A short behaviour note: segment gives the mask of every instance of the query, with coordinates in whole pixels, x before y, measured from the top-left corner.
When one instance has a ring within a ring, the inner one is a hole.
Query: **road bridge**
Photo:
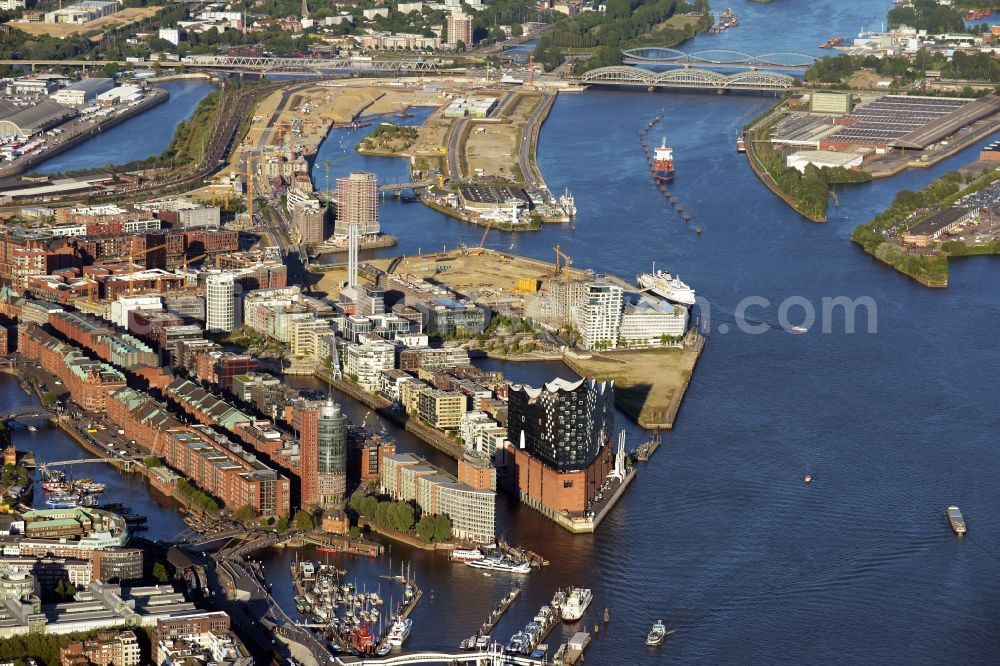
[[[426,182],[411,182],[389,183],[384,183],[379,185],[378,190],[381,192],[399,192],[408,189],[414,189],[431,185],[433,183],[424,181]]]
[[[782,91],[791,89],[795,84],[795,79],[785,74],[755,70],[726,75],[716,71],[696,69],[677,69],[659,72],[639,67],[623,66],[611,66],[588,71],[579,78],[580,83],[594,85],[628,87],[641,87],[651,90],[662,88],[701,89],[716,90],[721,92],[731,90],[764,91]]]
[[[236,529],[232,529],[226,531],[203,535],[186,540],[179,545],[186,547],[192,547],[203,546],[215,542],[228,540],[245,534],[245,530]]]
[[[795,52],[775,52],[757,55],[735,50],[717,49],[687,52],[667,47],[641,47],[622,51],[622,64],[650,65],[672,67],[688,67],[695,66],[711,68],[757,70],[757,69],[791,71],[804,71],[815,64],[818,59],[814,56]]]

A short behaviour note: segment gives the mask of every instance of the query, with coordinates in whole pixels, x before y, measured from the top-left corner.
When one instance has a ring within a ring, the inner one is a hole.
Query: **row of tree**
[[[180,478],[177,483],[177,488],[185,495],[192,499],[196,505],[209,512],[213,512],[218,510],[220,506],[216,499],[198,488],[185,478]]]
[[[863,69],[873,71],[883,77],[898,80],[901,84],[909,83],[924,75],[929,70],[939,71],[944,78],[995,82],[1000,84],[1000,62],[991,53],[956,51],[950,59],[940,52],[923,49],[916,54],[913,60],[903,56],[888,56],[880,58],[872,55],[864,56],[839,55],[820,59],[805,72],[806,81],[837,84],[846,82],[855,72]]]
[[[415,512],[413,505],[408,502],[398,501],[380,501],[371,495],[354,495],[350,501],[351,508],[360,515],[405,534],[414,528]],[[448,516],[441,514],[424,514],[416,525],[416,535],[427,542],[444,542],[451,538],[451,522]]]
[[[42,666],[60,666],[60,649],[72,643],[95,637],[100,630],[96,629],[88,632],[77,632],[65,634],[47,634],[33,633],[21,636],[14,636],[0,641],[0,661],[8,662],[18,666],[25,666],[28,659],[32,659]],[[151,656],[150,636],[145,628],[138,626],[129,628],[135,632],[139,642],[141,663],[152,663]]]
[[[452,535],[451,528],[451,520],[447,515],[441,514],[424,514],[421,519],[416,528],[416,533],[418,537],[427,542],[445,542],[450,540]]]

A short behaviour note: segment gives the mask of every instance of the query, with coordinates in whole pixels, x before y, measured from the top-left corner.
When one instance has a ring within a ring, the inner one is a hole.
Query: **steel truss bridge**
[[[660,88],[713,89],[718,91],[737,90],[760,91],[782,91],[791,89],[795,83],[795,79],[785,74],[755,70],[728,75],[709,70],[684,68],[658,72],[638,67],[622,66],[611,66],[588,71],[580,77],[580,82],[593,85],[607,85],[629,87],[644,87],[650,90]]]
[[[158,61],[159,66],[166,68],[178,68],[182,67],[193,69],[248,71],[263,73],[304,72],[319,74],[327,74],[335,72],[386,73],[426,72],[439,71],[441,68],[429,62],[415,59],[358,61],[349,59],[256,57],[238,57],[199,55],[186,58],[180,61]],[[0,60],[0,65],[17,65],[30,66],[33,71],[36,66],[64,66],[99,67],[117,61],[57,60]],[[147,62],[141,64],[150,65],[154,63]]]
[[[622,51],[623,63],[630,64],[684,67],[698,66],[737,69],[759,69],[804,71],[813,65],[818,59],[811,55],[794,52],[778,52],[756,55],[740,51],[720,49],[704,50],[690,53],[667,47],[641,47]]]
[[[238,57],[224,56],[192,56],[183,60],[181,64],[190,67],[255,71],[263,73],[296,72],[305,71],[319,73],[342,71],[372,72],[377,73],[426,72],[436,71],[438,67],[427,61],[411,59],[397,60],[356,60],[340,58],[331,59],[325,58]]]

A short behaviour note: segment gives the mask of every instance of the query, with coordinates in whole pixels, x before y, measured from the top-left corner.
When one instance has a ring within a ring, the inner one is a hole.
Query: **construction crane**
[[[130,246],[129,251],[129,296],[134,295],[134,273],[138,265],[135,261],[134,257],[139,256],[143,257],[151,252],[166,248],[168,244],[161,244],[135,253]],[[145,263],[143,267],[145,268]]]
[[[485,242],[488,234],[492,226],[493,220],[489,219],[487,223],[478,246],[472,249],[471,253],[474,257],[482,254],[485,249]]]
[[[183,267],[185,272],[187,272],[189,265],[193,263],[205,258],[209,255],[206,253],[204,253],[191,258],[186,258],[182,260]]]
[[[554,273],[556,274],[563,273],[565,278],[567,276],[568,270],[572,262],[570,257],[561,251],[560,245],[556,245],[554,248],[555,256]],[[562,259],[562,265],[560,265],[560,259]]]

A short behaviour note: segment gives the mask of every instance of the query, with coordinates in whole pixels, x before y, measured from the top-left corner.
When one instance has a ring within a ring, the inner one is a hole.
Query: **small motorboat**
[[[28,431],[33,432],[37,432],[38,430],[36,426],[32,425],[28,425],[27,428]]]
[[[813,480],[813,476],[811,474],[807,473],[804,478],[804,483],[807,485],[811,484]]]
[[[799,334],[803,334],[809,331],[807,328],[800,326],[791,326],[788,330],[793,333]]]

